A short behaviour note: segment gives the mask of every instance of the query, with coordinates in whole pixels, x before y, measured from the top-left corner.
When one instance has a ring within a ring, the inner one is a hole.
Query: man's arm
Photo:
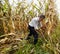
[[[46,29],[46,26],[44,25],[38,29],[34,29],[38,32],[42,31],[41,30],[41,29],[44,30]]]
[[[44,25],[40,28],[43,30],[47,29],[46,28],[46,25]]]

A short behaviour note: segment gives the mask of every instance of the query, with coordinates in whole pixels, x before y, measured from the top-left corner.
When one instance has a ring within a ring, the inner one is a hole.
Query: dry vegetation
[[[48,0],[44,1],[46,0],[43,0],[43,5],[41,1],[42,0],[38,0],[39,7],[38,5],[33,3],[33,0],[30,4],[29,6],[25,1],[26,0],[21,1],[23,2],[18,2],[16,8],[15,6],[13,10],[13,7],[10,5],[9,0],[4,0],[5,3],[3,5],[2,2],[4,1],[0,1],[0,53],[3,54],[60,54],[60,40],[59,42],[60,38],[59,35],[60,37],[60,30],[59,32],[60,28],[60,23],[58,19],[57,10],[56,12],[55,7],[54,0]],[[33,40],[33,38],[30,39],[32,40],[29,40],[29,42],[25,40],[24,39],[27,35],[28,33],[28,24],[31,19],[36,16],[40,15],[42,12],[44,13],[42,14],[45,14],[46,19],[41,23],[46,26],[46,29],[42,30],[44,29],[39,29],[40,32],[38,32],[39,34],[39,39],[37,44],[35,47],[32,43],[28,43],[33,41],[30,41]],[[32,7],[31,11],[30,8],[30,7]],[[42,11],[43,9],[45,12]],[[21,38],[23,38],[23,39],[22,41]],[[45,8],[42,7],[46,6],[45,7]],[[45,1],[49,1],[47,2]]]

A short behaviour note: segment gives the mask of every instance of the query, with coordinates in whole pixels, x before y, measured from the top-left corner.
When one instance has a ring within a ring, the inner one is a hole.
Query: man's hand
[[[42,26],[41,29],[44,30],[46,29],[46,26]]]
[[[40,32],[40,29],[34,29],[38,32]]]

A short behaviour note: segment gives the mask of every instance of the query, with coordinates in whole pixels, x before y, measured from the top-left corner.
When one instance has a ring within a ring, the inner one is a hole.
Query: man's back
[[[29,25],[35,28],[36,29],[38,29],[39,19],[39,17],[35,17],[30,21]]]

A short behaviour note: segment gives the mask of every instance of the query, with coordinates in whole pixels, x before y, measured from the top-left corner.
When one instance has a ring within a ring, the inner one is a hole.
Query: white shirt
[[[33,29],[38,29],[39,25],[39,17],[36,17],[32,19],[29,23],[30,26],[33,27],[35,28]]]

